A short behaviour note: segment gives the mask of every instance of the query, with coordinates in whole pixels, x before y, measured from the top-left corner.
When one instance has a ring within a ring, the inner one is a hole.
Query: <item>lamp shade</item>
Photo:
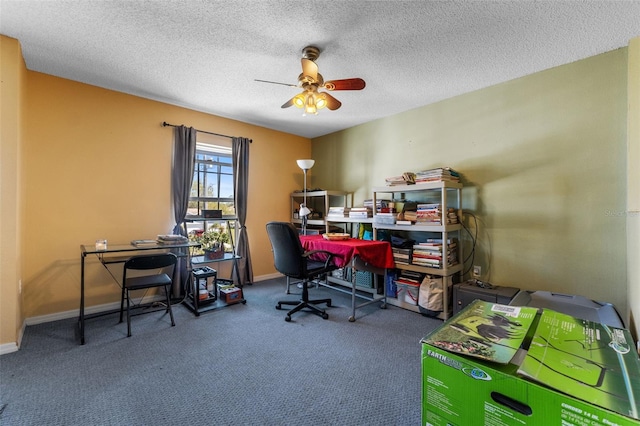
[[[312,168],[315,163],[315,160],[311,159],[299,159],[301,160],[297,160],[297,165],[303,170],[307,170]]]
[[[302,108],[305,106],[305,95],[303,93],[296,95],[292,100],[295,107]]]
[[[318,110],[326,107],[328,103],[327,100],[326,96],[324,93],[320,93],[316,98],[316,107]]]
[[[302,204],[300,208],[299,213],[300,217],[304,217],[310,214],[311,212],[311,211],[306,205]]]

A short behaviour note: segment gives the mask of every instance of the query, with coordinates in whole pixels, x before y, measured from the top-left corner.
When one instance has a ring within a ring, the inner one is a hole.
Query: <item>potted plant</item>
[[[194,231],[190,236],[190,240],[200,243],[200,248],[204,253],[205,259],[218,259],[223,257],[230,240],[228,231],[224,225],[220,224],[212,225],[207,231]]]

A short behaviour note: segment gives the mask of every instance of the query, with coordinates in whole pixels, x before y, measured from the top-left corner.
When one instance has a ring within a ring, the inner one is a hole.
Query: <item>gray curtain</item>
[[[172,188],[174,211],[174,215],[176,223],[173,229],[173,234],[186,236],[186,230],[181,226],[186,216],[193,177],[194,169],[196,146],[196,137],[197,131],[194,127],[176,126],[172,177]]]
[[[246,225],[248,190],[249,156],[249,149],[250,139],[238,137],[232,137],[232,158],[234,181],[234,198],[237,218],[239,225],[238,238],[236,248],[236,254],[241,257],[237,264],[240,280],[239,286],[253,283],[253,274]]]
[[[184,220],[186,216],[193,177],[195,160],[197,130],[193,127],[175,126],[175,132],[174,151],[172,173],[172,194],[174,209],[174,217],[176,222],[172,233],[176,235],[187,235],[186,230],[182,226]],[[185,290],[188,284],[190,267],[187,264],[188,260],[180,256],[178,264],[172,292],[174,297],[181,297]]]

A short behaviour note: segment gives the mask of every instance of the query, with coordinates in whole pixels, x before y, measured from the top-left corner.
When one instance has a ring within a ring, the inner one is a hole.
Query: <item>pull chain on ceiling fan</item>
[[[362,90],[366,84],[364,80],[360,78],[353,78],[337,80],[324,81],[322,76],[318,71],[318,67],[315,61],[319,56],[320,52],[319,48],[312,46],[307,46],[302,50],[303,56],[301,60],[302,72],[298,78],[298,84],[290,84],[256,79],[255,81],[268,83],[285,85],[295,87],[300,87],[304,90],[292,98],[282,105],[281,108],[287,108],[293,105],[299,108],[303,109],[303,115],[310,114],[317,114],[319,109],[327,108],[330,110],[336,110],[342,106],[341,102],[327,92],[321,92],[317,90],[323,88],[328,91],[345,90]]]

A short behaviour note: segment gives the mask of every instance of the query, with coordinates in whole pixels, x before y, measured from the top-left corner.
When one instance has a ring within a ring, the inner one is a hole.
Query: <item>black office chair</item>
[[[124,303],[126,298],[126,308],[128,332],[127,336],[131,337],[130,304],[131,297],[130,292],[136,290],[163,287],[166,297],[166,303],[167,307],[165,312],[169,312],[171,320],[171,325],[175,326],[174,317],[171,308],[170,294],[177,257],[171,253],[163,253],[161,254],[142,255],[132,257],[124,263],[122,286],[122,293],[120,315],[120,323],[123,319]],[[161,269],[171,267],[169,271],[148,275],[128,277],[128,272],[135,270],[143,270],[147,271],[155,269]]]
[[[320,316],[324,319],[328,319],[328,314],[316,305],[324,303],[329,307],[331,306],[331,299],[308,300],[308,281],[334,270],[336,266],[331,262],[335,254],[321,250],[305,251],[301,244],[297,229],[289,222],[269,222],[266,226],[267,231],[272,247],[275,268],[287,277],[302,280],[302,296],[300,301],[278,301],[275,309],[282,309],[282,305],[294,305],[294,308],[288,311],[285,321],[291,321],[291,314],[306,309]],[[324,253],[328,258],[324,261],[310,260],[311,256],[317,253]]]

